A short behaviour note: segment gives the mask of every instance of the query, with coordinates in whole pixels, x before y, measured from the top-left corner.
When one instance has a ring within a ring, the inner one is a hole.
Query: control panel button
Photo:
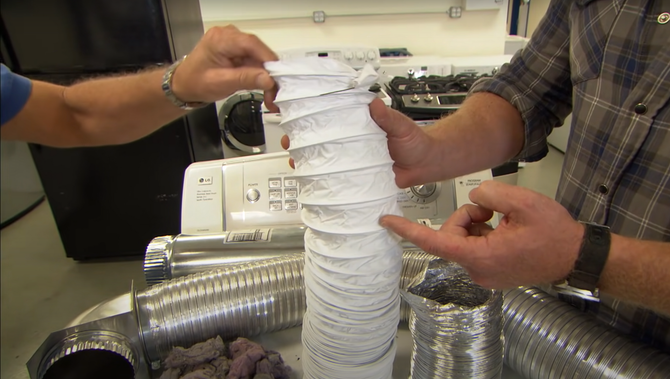
[[[286,188],[284,191],[284,195],[286,199],[297,199],[298,195],[298,191],[297,188]]]
[[[272,188],[281,188],[282,186],[282,179],[280,178],[270,178],[269,181],[269,187]]]
[[[272,200],[278,200],[282,199],[282,193],[281,189],[274,189],[269,191],[269,198]]]
[[[257,189],[250,189],[249,191],[248,189],[246,196],[247,200],[251,203],[253,203],[257,202],[260,198],[261,194],[260,193]]]
[[[285,203],[285,209],[288,210],[298,210],[298,204],[297,200],[287,200]]]
[[[270,211],[282,211],[282,201],[280,200],[276,200],[274,201],[270,201],[269,207],[270,205]]]
[[[284,182],[285,187],[297,187],[297,179],[293,178],[286,178],[285,177]]]

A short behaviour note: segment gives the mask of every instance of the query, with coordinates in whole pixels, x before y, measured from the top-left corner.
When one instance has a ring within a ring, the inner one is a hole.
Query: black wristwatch
[[[599,301],[600,295],[597,285],[609,254],[611,242],[610,227],[593,223],[581,222],[585,227],[584,236],[579,254],[573,270],[563,282],[553,284],[553,289],[561,294],[576,296],[586,300],[595,301]]]

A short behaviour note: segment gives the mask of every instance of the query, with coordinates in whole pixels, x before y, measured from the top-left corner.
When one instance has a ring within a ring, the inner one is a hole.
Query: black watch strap
[[[585,232],[581,248],[574,269],[569,275],[566,282],[569,286],[594,292],[596,291],[598,283],[608,257],[611,243],[611,236],[609,227],[591,223],[583,223],[585,227]]]

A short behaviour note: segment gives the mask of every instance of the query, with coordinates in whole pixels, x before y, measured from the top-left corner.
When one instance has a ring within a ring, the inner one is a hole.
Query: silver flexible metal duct
[[[88,345],[93,349],[114,353],[119,345],[123,352],[138,352],[126,361],[135,368],[135,379],[148,378],[148,367],[155,367],[164,358],[173,346],[186,346],[221,334],[236,335],[248,331],[247,337],[300,324],[306,306],[302,281],[302,256],[295,255],[267,261],[256,261],[239,265],[226,271],[199,273],[151,287],[143,291],[131,291],[130,311],[68,328],[52,333],[28,363],[31,379],[49,379],[49,365],[54,366],[59,361],[57,352],[66,351],[68,341],[84,332],[108,331],[126,337],[111,345],[113,350],[106,350],[105,344]],[[563,374],[569,373],[576,378],[599,377],[603,379],[625,378],[634,379],[666,378],[670,368],[670,355],[628,340],[591,320],[579,311],[535,288],[525,288],[506,292],[504,310],[505,320],[504,331],[506,358],[507,364],[530,379],[572,378]],[[401,286],[406,286],[434,257],[424,252],[405,252]],[[409,309],[406,305],[401,316],[403,321],[408,321]],[[80,351],[89,351],[85,341],[79,340]],[[79,355],[77,363],[85,361],[85,356]]]
[[[157,285],[137,294],[135,300],[137,315],[147,355],[152,362],[166,357],[174,346],[189,346],[218,335],[227,340],[240,336],[254,336],[297,326],[301,324],[306,305],[303,277],[304,256],[300,255],[291,255],[264,261],[254,261],[239,265],[180,278]]]
[[[426,379],[495,379],[501,377],[503,370],[503,314],[502,310],[503,300],[502,292],[497,290],[489,290],[473,283],[466,271],[457,263],[434,259],[429,264],[411,284],[407,291],[401,291],[403,297],[412,308],[409,320],[409,327],[413,340],[411,367],[411,377]]]
[[[597,348],[602,351],[595,362],[602,379],[627,378],[655,378],[666,369],[670,370],[670,356],[619,336],[616,341],[627,348],[619,350],[608,343],[618,333],[596,323],[587,315],[536,288],[507,291],[504,302],[505,325],[504,330],[506,363],[530,379],[572,378],[553,374],[535,360],[539,357],[557,357],[557,364],[568,368],[579,365],[584,355],[557,354],[565,350],[575,353]],[[241,325],[236,321],[229,326],[229,320],[235,320],[229,311],[227,320],[220,319],[217,327],[208,312],[201,312],[202,306],[216,298],[223,310],[226,299],[219,296],[232,285],[235,289],[239,282],[246,283],[246,294],[252,296],[234,303],[234,311],[252,315],[258,307],[265,310],[279,295],[261,281],[253,281],[250,273],[257,271],[259,266],[274,266],[283,261],[292,263],[280,272],[283,276],[287,269],[293,273],[288,276],[294,278],[302,275],[302,259],[300,254],[294,254],[268,262],[254,261],[228,270],[227,276],[236,277],[219,284],[211,284],[213,276],[224,280],[223,276],[212,274],[196,274],[178,281],[173,280],[153,287],[151,294],[138,294],[138,298],[149,295],[153,314],[161,314],[167,319],[149,321],[145,313],[140,314],[143,323],[153,323],[168,328],[145,341],[153,359],[163,356],[178,339],[171,336],[172,345],[164,334],[181,333],[185,339],[196,342],[212,337],[215,327],[221,333],[233,333],[240,328],[253,336],[255,325]],[[406,289],[411,282],[435,257],[421,251],[404,251],[401,287]],[[301,299],[297,306],[279,317],[283,325],[299,325],[304,309],[296,308],[304,306],[304,289],[293,282],[289,290]],[[643,357],[638,354],[625,365],[620,365],[620,354],[639,350],[652,355]],[[266,317],[263,326],[267,330],[278,330],[284,326],[273,324],[275,319]],[[409,322],[410,309],[408,304],[403,300],[401,315],[402,322]],[[571,339],[556,340],[555,335],[562,330],[571,332]],[[609,333],[589,333],[590,338],[580,338],[590,329],[604,331]],[[177,325],[179,329],[173,332],[170,325]],[[170,292],[179,294],[165,297]],[[187,338],[187,333],[198,333]],[[212,304],[206,308],[217,309]],[[526,351],[534,353],[530,358]],[[199,309],[195,313],[188,309]],[[534,344],[527,348],[527,342]],[[207,264],[204,269],[212,268]],[[213,289],[210,293],[205,288]]]
[[[517,372],[529,379],[552,379],[556,378],[587,379],[595,378],[610,379],[620,378],[637,379],[670,379],[670,356],[648,346],[634,342],[611,329],[597,322],[592,318],[538,288],[521,288],[505,292],[504,308],[505,318],[504,330],[506,350],[505,363]]]
[[[304,239],[306,227],[292,227],[272,228],[268,240],[249,240],[239,241],[241,235],[248,234],[248,231],[229,231],[218,234],[206,235],[189,235],[163,236],[154,238],[149,244],[146,250],[144,265],[145,279],[148,285],[155,285],[171,279],[228,266],[232,264],[253,261],[262,261],[282,255],[297,253],[304,254]],[[420,250],[415,245],[407,241],[403,240],[401,244],[404,250]],[[436,218],[435,222],[442,221]]]
[[[148,285],[152,285],[164,282],[171,279],[214,269],[232,264],[253,261],[262,261],[286,254],[304,253],[304,243],[305,227],[272,228],[268,240],[253,240],[239,241],[242,231],[229,231],[218,234],[206,235],[181,235],[156,237],[149,244],[146,250],[144,265],[145,279]]]
[[[189,346],[217,335],[226,340],[241,336],[254,336],[301,325],[306,306],[303,276],[304,256],[300,254],[291,254],[265,261],[253,261],[179,278],[157,285],[137,294],[135,298],[136,310],[147,355],[150,361],[157,361],[165,357],[174,346]],[[423,252],[406,252],[403,257],[405,264],[400,285],[406,285],[427,265],[430,256]],[[408,321],[410,308],[404,303],[401,309],[401,320]]]

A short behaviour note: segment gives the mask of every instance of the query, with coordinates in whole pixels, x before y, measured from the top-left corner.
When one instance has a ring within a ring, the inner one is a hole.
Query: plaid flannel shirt
[[[535,162],[548,153],[547,136],[560,125],[572,110],[572,127],[556,199],[577,219],[609,225],[614,233],[639,239],[670,242],[670,21],[670,0],[552,0],[548,10],[526,48],[522,50],[492,78],[480,80],[473,86],[471,93],[485,91],[495,93],[513,104],[521,113],[525,126],[525,145],[517,160]],[[666,351],[670,350],[670,319],[604,295],[600,303],[593,303],[574,298],[561,297],[622,332]]]

